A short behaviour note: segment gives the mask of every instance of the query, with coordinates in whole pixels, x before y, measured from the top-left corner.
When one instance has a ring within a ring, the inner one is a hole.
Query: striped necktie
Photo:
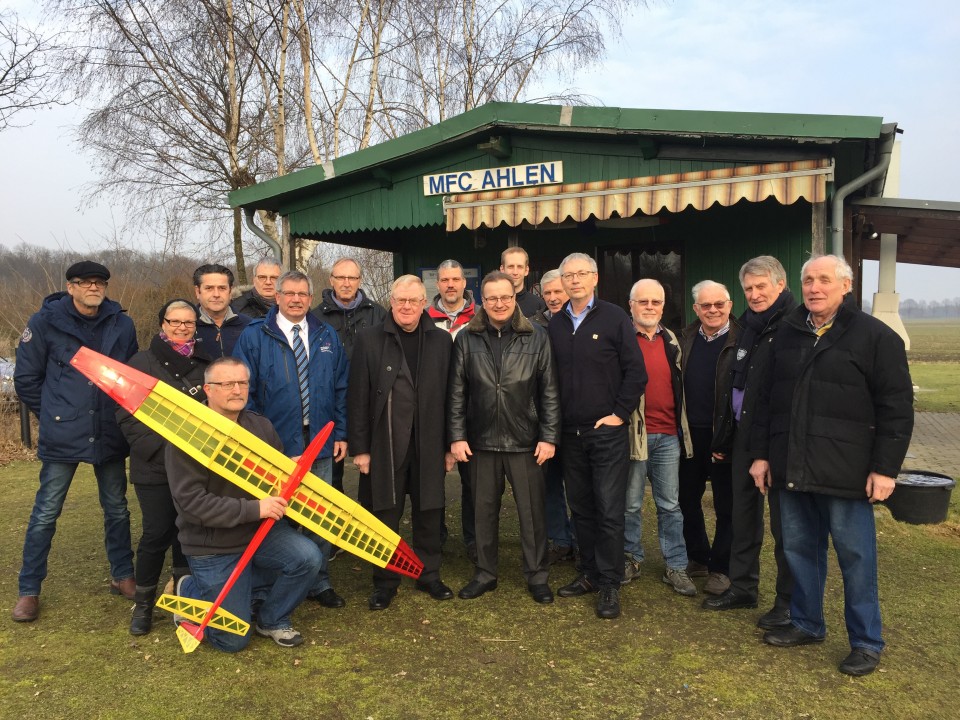
[[[303,425],[309,424],[309,408],[310,404],[309,391],[309,374],[308,361],[306,349],[300,335],[301,328],[299,324],[294,324],[292,328],[293,332],[293,347],[296,363],[302,409]]]

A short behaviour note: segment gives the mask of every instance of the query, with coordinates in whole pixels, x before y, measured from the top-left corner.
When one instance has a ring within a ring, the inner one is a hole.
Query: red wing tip
[[[400,574],[408,576],[415,579],[419,578],[423,569],[423,564],[403,539],[399,539],[392,558],[386,567],[391,570]]]

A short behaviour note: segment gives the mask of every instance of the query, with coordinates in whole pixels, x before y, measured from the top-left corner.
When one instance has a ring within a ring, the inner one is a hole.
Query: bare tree
[[[60,102],[54,92],[55,73],[47,61],[48,54],[54,49],[55,38],[51,35],[45,35],[21,23],[17,15],[11,11],[0,11],[0,132],[10,127],[15,116],[21,112]]]

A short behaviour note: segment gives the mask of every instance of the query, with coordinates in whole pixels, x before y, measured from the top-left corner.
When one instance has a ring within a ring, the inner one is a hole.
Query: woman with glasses
[[[190,571],[177,539],[176,512],[168,485],[164,459],[165,440],[144,425],[120,407],[116,412],[119,425],[130,446],[130,479],[135,489],[142,513],[142,533],[137,550],[135,565],[135,604],[129,632],[134,635],[146,635],[152,627],[152,611],[168,548],[172,548],[173,573],[175,578]],[[165,303],[159,313],[160,331],[152,338],[149,349],[137,353],[128,361],[131,366],[162,381],[202,402],[206,398],[203,391],[204,371],[211,360],[195,343],[197,316],[194,306],[182,298]]]

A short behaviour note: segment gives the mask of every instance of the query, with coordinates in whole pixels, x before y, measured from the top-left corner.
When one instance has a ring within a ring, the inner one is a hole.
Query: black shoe
[[[820,643],[824,641],[824,637],[820,637],[812,635],[792,625],[788,627],[767,631],[763,636],[763,641],[768,644],[780,647],[792,647],[809,644]]]
[[[701,607],[708,610],[727,610],[745,608],[756,608],[758,603],[756,597],[744,591],[731,587],[719,595],[710,597],[703,601]]]
[[[148,634],[152,628],[152,615],[156,594],[157,586],[147,587],[137,586],[135,593],[135,602],[129,630],[130,634],[136,636],[140,636]]]
[[[554,600],[554,596],[548,584],[533,584],[528,586],[528,590],[535,602],[542,604],[551,604]]]
[[[580,575],[570,583],[559,588],[557,594],[562,597],[575,597],[598,591],[594,584],[584,575]]]
[[[851,652],[842,662],[838,668],[840,672],[854,676],[863,676],[872,673],[877,667],[880,660],[880,655],[872,651],[861,648],[854,648]]]
[[[440,580],[437,579],[427,583],[422,583],[418,581],[415,584],[415,588],[420,591],[428,593],[434,599],[439,601],[453,599],[453,591]]]
[[[783,608],[775,605],[772,609],[763,615],[758,620],[757,627],[767,630],[773,630],[786,627],[791,624],[791,615],[789,607]]]
[[[497,579],[484,582],[476,580],[472,580],[458,592],[458,597],[467,600],[474,599],[489,591],[494,591],[497,587]]]
[[[326,608],[337,609],[345,606],[345,600],[335,592],[334,588],[328,588],[313,598],[321,605]]]
[[[600,590],[596,608],[596,614],[598,618],[605,619],[614,619],[620,616],[619,588],[615,587],[605,587]]]
[[[368,606],[371,611],[382,610],[386,609],[390,606],[392,599],[397,595],[397,588],[378,588],[373,592],[368,601]]]

